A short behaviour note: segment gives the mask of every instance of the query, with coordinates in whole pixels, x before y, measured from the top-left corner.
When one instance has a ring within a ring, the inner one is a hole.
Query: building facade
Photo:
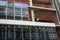
[[[57,14],[58,15],[59,25],[56,25],[56,29],[58,38],[58,40],[60,40],[60,0],[55,0],[54,3],[55,1],[55,6]]]
[[[0,0],[0,40],[58,40],[58,34],[57,36],[58,33],[56,29],[56,25],[59,25],[59,20],[58,15],[56,10],[55,1],[53,0]]]

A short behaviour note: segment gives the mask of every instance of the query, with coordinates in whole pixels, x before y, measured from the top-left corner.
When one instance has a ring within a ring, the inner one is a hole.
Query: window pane
[[[7,1],[5,0],[0,0],[1,1]]]
[[[56,40],[57,39],[56,30],[55,28],[51,28],[49,32],[50,32],[49,36],[50,40]]]
[[[57,40],[57,37],[55,29],[56,28],[50,27],[51,28],[47,27],[39,27],[33,26],[35,27],[31,26],[19,26],[15,25],[17,26],[11,25],[0,25],[0,40],[53,40]],[[38,39],[38,37],[39,37],[39,38]],[[31,38],[32,39],[30,39],[30,38]]]
[[[23,33],[24,37],[23,35],[24,39],[25,40],[30,40],[30,37],[29,28],[30,27],[26,26],[24,27],[23,28]]]
[[[0,25],[0,40],[4,40],[5,38],[5,29],[4,25]]]
[[[7,2],[5,1],[0,1],[0,6],[6,6]]]
[[[14,39],[18,40],[22,40],[22,27],[20,26],[16,26],[15,29],[15,34],[16,38]]]
[[[17,20],[21,20],[21,3],[15,3],[15,19]]]
[[[44,40],[44,32],[42,27],[39,27],[38,30],[39,40]]]
[[[6,1],[0,0],[0,19],[6,19],[6,15],[5,10],[6,12],[6,6],[7,2]]]
[[[32,40],[38,40],[38,35],[37,34],[36,27],[31,27],[31,36]]]
[[[6,7],[0,6],[0,19],[6,19],[6,15],[5,11]]]
[[[14,40],[14,26],[8,26],[7,29],[7,40]]]
[[[22,14],[23,20],[28,20],[29,15],[28,17],[29,14],[28,11],[28,5],[26,4],[22,4]]]
[[[7,19],[14,19],[14,3],[10,3],[9,1],[7,11]]]
[[[50,40],[49,37],[49,28],[44,28],[44,29],[46,40]]]

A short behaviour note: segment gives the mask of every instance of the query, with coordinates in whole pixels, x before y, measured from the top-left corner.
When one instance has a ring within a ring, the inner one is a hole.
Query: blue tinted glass
[[[8,7],[14,7],[14,3],[12,2],[8,2]]]
[[[46,39],[49,39],[49,34],[46,30],[45,35],[46,35]]]
[[[22,13],[23,17],[28,17],[28,5],[26,4],[22,4]]]
[[[7,2],[5,1],[0,1],[0,5],[2,6],[6,6]]]
[[[0,0],[1,1],[7,1],[5,0]]]
[[[28,8],[28,5],[26,4],[22,4],[22,8]]]
[[[4,12],[0,12],[1,17],[2,15],[6,15],[5,14]]]
[[[7,12],[8,14],[6,15],[10,16],[14,16],[14,8],[9,8],[9,6]]]
[[[30,40],[30,36],[29,29],[28,27],[23,27],[23,30],[24,40]]]
[[[20,3],[14,3],[16,8],[21,8],[22,4]]]

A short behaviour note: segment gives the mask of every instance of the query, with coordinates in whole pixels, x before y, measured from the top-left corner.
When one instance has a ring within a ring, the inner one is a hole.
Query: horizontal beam
[[[56,11],[56,9],[50,8],[40,7],[32,6],[28,6],[29,8],[36,9],[42,9],[47,10]]]
[[[38,22],[26,21],[22,21],[18,20],[20,21],[16,20],[10,20],[4,19],[0,19],[0,24],[4,24],[13,25],[23,25],[34,26],[38,26],[49,27],[55,27],[55,24],[53,23],[48,23],[42,22]]]

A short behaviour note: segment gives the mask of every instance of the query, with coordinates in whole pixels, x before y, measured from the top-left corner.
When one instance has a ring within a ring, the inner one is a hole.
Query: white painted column
[[[35,21],[34,16],[34,10],[31,9],[31,11],[32,21]],[[32,0],[30,0],[30,6],[32,6]]]
[[[31,10],[32,20],[33,21],[35,21],[34,16],[34,10]]]
[[[15,19],[15,0],[14,2],[14,21]]]
[[[7,18],[7,13],[8,5],[8,1],[6,4],[5,14],[6,12],[6,20]]]

